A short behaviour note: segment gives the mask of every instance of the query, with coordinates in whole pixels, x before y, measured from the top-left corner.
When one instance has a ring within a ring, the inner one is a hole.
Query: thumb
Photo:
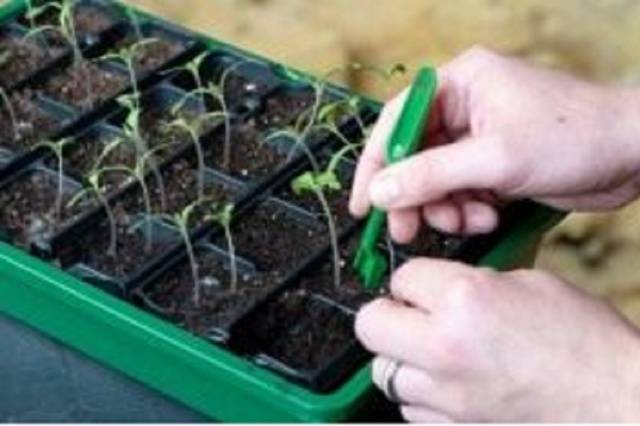
[[[488,138],[468,138],[458,142],[425,150],[419,154],[386,168],[375,176],[370,187],[370,197],[373,204],[385,210],[393,210],[417,207],[445,198],[449,194],[465,190],[497,190],[509,179],[507,171],[509,164],[500,145]]]

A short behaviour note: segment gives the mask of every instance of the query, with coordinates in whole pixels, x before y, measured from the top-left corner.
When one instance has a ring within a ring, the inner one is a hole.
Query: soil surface
[[[174,104],[160,105],[152,105],[155,100],[148,101],[142,114],[140,120],[140,129],[143,137],[148,144],[150,148],[170,144],[175,145],[174,149],[169,149],[175,152],[176,147],[183,146],[189,144],[193,145],[191,138],[187,132],[181,128],[169,127],[169,124],[178,119],[182,119],[197,130],[199,135],[205,134],[218,124],[218,120],[209,120],[205,121],[201,119],[202,112],[198,110],[190,108],[184,108],[174,114],[171,109]]]
[[[63,167],[64,173],[77,180],[81,181],[87,177],[89,173],[94,167],[107,145],[115,141],[118,137],[110,134],[91,133],[91,134],[78,140],[71,145],[69,147],[63,155],[64,160]],[[127,166],[131,168],[135,167],[135,151],[129,143],[121,142],[117,147],[111,150],[109,154],[104,157],[101,163],[103,167]],[[122,185],[127,176],[120,173],[104,173],[101,177],[101,183],[105,188],[105,192],[109,194]],[[47,162],[48,167],[58,168],[56,156],[52,156]]]
[[[224,151],[225,137],[224,132],[220,132],[205,148],[207,160],[217,168],[230,174],[235,177],[248,181],[256,180],[264,178],[276,171],[278,167],[286,163],[288,155],[263,142],[262,133],[257,130],[255,120],[251,119],[233,127],[231,138],[230,160],[227,168],[224,164]]]
[[[213,159],[216,167],[244,180],[254,180],[261,179],[275,172],[281,166],[291,159],[292,146],[288,142],[286,147],[280,146],[278,141],[274,140],[268,141],[264,140],[272,133],[281,130],[294,123],[299,113],[309,108],[313,101],[313,97],[306,91],[302,92],[294,91],[272,97],[267,100],[263,111],[234,126],[231,133],[231,145],[230,160],[228,165],[224,165],[224,149],[225,137],[224,133],[218,135],[208,148],[208,156]]]
[[[225,334],[226,330],[241,312],[245,311],[258,297],[274,287],[278,283],[267,275],[257,275],[239,272],[236,290],[231,288],[229,267],[226,261],[222,261],[220,256],[209,251],[199,250],[196,255],[196,261],[201,292],[200,305],[195,305],[193,297],[194,283],[192,268],[190,263],[186,258],[181,264],[165,275],[156,283],[149,285],[138,291],[148,308],[184,328],[198,335],[214,339]]]
[[[115,255],[109,253],[110,237],[110,229],[109,222],[106,217],[102,219],[96,225],[79,235],[72,237],[64,244],[64,248],[60,250],[59,259],[65,269],[75,264],[82,263],[103,274],[118,280],[124,280],[145,266],[150,260],[166,251],[175,240],[175,235],[166,239],[164,233],[160,233],[157,227],[152,227],[151,250],[148,250],[146,232],[148,228],[126,212],[119,202],[113,207],[116,217],[117,227],[117,249]]]
[[[141,74],[156,70],[186,50],[185,45],[176,41],[169,39],[163,32],[154,30],[144,34],[144,38],[154,39],[155,42],[146,44],[138,49],[136,56],[135,65],[136,73]],[[139,41],[135,34],[131,34],[117,42],[115,51],[131,46]]]
[[[84,110],[88,110],[93,108],[123,91],[128,85],[129,80],[125,74],[99,66],[83,59],[81,62],[73,64],[48,80],[43,89],[44,94],[59,102]]]
[[[337,286],[334,276],[335,269],[332,252],[328,255],[322,263],[306,272],[296,286],[325,298],[355,313],[361,306],[386,292],[388,288],[386,284],[378,291],[369,291],[364,289],[352,265],[360,240],[360,233],[340,245],[340,282]],[[388,259],[393,268],[399,266],[395,260]],[[384,281],[389,281],[387,276]]]
[[[15,127],[10,115],[4,104],[0,117],[0,146],[9,150],[15,153],[22,153],[29,150],[43,139],[51,136],[65,125],[66,121],[54,117],[46,112],[38,106],[36,99],[35,93],[28,91],[11,95],[11,105],[14,111],[16,120]]]
[[[163,211],[161,207],[161,194],[155,180],[152,175],[147,179],[151,196],[154,213],[162,212],[171,215],[179,213],[186,207],[196,201],[198,180],[197,170],[186,160],[178,160],[162,173],[165,192],[166,209]],[[231,189],[216,180],[211,180],[210,175],[205,175],[204,198],[208,201],[193,212],[190,219],[190,227],[195,228],[203,224],[206,215],[215,213],[210,208],[212,203],[221,206],[232,199]],[[142,190],[138,189],[123,201],[130,213],[146,213]]]
[[[399,250],[406,255],[414,257],[452,258],[465,240],[463,237],[446,235],[429,228],[427,229],[422,229],[414,241],[407,245],[398,246]]]
[[[255,349],[294,369],[309,372],[316,372],[345,351],[353,339],[353,316],[314,297],[305,290],[294,290],[286,292],[275,301],[265,304],[251,323],[243,324],[248,335],[248,340]]]
[[[290,125],[295,125],[301,114],[310,114],[313,105],[315,101],[314,93],[310,91],[284,91],[270,97],[266,100],[264,109],[257,119],[257,126],[261,131],[276,129],[281,129]]]
[[[320,225],[314,226],[306,222],[298,220],[282,207],[268,203],[260,206],[252,213],[237,221],[232,228],[233,237],[237,252],[241,256],[255,263],[261,271],[285,273],[294,269],[327,242],[327,235],[324,227]],[[215,239],[215,243],[221,247],[226,247],[225,239],[220,236]]]
[[[9,88],[27,78],[48,64],[63,53],[63,50],[55,48],[47,49],[38,44],[34,39],[27,39],[10,33],[5,30],[0,30],[0,87]]]
[[[35,242],[48,242],[55,232],[73,220],[82,212],[89,208],[91,204],[85,203],[72,208],[67,208],[67,204],[76,192],[70,192],[68,186],[63,190],[61,215],[58,219],[55,207],[58,195],[58,183],[56,174],[42,171],[34,171],[27,173],[0,191],[0,222],[2,227],[19,246],[26,247]]]

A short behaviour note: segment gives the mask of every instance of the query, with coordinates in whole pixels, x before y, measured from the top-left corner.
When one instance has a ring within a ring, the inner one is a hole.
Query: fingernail
[[[370,196],[373,203],[378,206],[387,206],[395,202],[401,196],[401,189],[398,181],[392,174],[384,174],[373,181],[370,191]]]

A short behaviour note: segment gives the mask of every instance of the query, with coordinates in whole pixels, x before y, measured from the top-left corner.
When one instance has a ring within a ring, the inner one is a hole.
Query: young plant
[[[396,76],[405,72],[406,68],[402,65],[395,65],[387,69],[355,63],[343,67],[337,67],[326,73],[322,78],[314,79],[289,69],[285,68],[284,72],[287,77],[308,85],[312,88],[314,95],[314,100],[311,106],[299,115],[296,123],[283,131],[276,132],[276,136],[288,136],[296,141],[294,147],[303,148],[307,139],[313,132],[325,130],[337,137],[346,145],[351,145],[340,129],[340,120],[344,117],[352,117],[356,121],[363,136],[367,136],[367,127],[360,116],[362,99],[357,96],[343,97],[335,100],[325,99],[330,79],[337,75],[348,71],[355,72],[364,72],[371,73],[387,81]]]
[[[32,28],[27,33],[26,37],[38,36],[45,32],[52,32],[60,34],[73,51],[74,59],[74,63],[79,63],[83,58],[82,53],[77,35],[74,12],[75,8],[75,0],[51,0],[40,6],[34,6],[31,0],[27,1],[27,11],[26,16],[29,21]],[[36,21],[39,17],[52,12],[57,15],[57,25],[45,25],[37,26]]]
[[[191,98],[200,96],[204,100],[208,96],[212,98],[220,107],[220,114],[224,119],[224,123],[225,133],[223,149],[223,163],[222,165],[225,170],[229,170],[231,159],[231,116],[226,97],[226,88],[228,80],[232,73],[242,66],[259,62],[252,60],[240,60],[225,69],[221,74],[217,82],[212,81],[205,85],[200,75],[200,66],[205,57],[197,57],[196,61],[186,65],[185,68],[193,75],[196,80],[197,88],[186,94],[180,101],[176,103],[173,109],[174,116],[183,108]]]
[[[337,229],[334,217],[326,193],[334,191],[341,191],[343,188],[337,173],[337,169],[345,154],[349,151],[356,148],[352,145],[343,148],[333,155],[325,170],[321,171],[312,170],[301,175],[292,181],[291,187],[295,194],[300,195],[307,193],[313,194],[317,199],[320,204],[327,221],[333,257],[334,281],[335,288],[339,288],[341,284],[340,253],[338,243]]]
[[[361,107],[361,98],[357,96],[351,96],[346,98],[327,103],[319,110],[317,120],[317,128],[326,130],[331,134],[335,136],[345,145],[349,145],[350,142],[340,129],[341,120],[345,117],[352,117],[357,124],[360,132],[363,136],[360,145],[364,144],[367,134],[367,128],[360,115]]]
[[[206,90],[201,73],[202,64],[209,55],[210,53],[205,51],[183,65],[166,71],[164,73],[182,72],[180,71],[189,73],[195,84],[195,88],[192,92],[188,92],[176,105],[174,108],[174,115],[176,115],[177,111],[181,109],[189,98],[200,95],[203,105],[206,105]]]
[[[88,186],[77,193],[75,195],[67,204],[67,208],[71,208],[79,203],[87,197],[94,197],[104,208],[108,218],[110,234],[110,241],[107,252],[108,256],[116,258],[117,254],[117,219],[108,201],[106,194],[106,189],[102,184],[102,179],[103,175],[107,171],[95,168],[88,174],[87,179]]]
[[[18,141],[20,138],[19,130],[18,126],[16,113],[11,101],[5,89],[0,86],[0,97],[9,117],[11,124],[14,141]]]
[[[215,100],[220,106],[219,116],[224,119],[224,124],[225,134],[223,152],[223,163],[222,165],[225,170],[228,170],[230,164],[231,150],[231,117],[224,94],[224,88],[211,82],[206,87],[194,90],[186,94],[179,102],[175,104],[172,111],[174,115],[180,114],[179,112],[186,104],[190,98],[197,96],[202,96],[204,100],[205,96],[209,96]]]
[[[164,181],[161,174],[155,156],[148,156],[149,147],[141,132],[141,123],[142,111],[139,94],[134,94],[130,95],[124,95],[118,98],[119,104],[127,110],[127,116],[122,126],[122,130],[128,141],[132,142],[135,148],[137,161],[143,157],[144,163],[148,163],[150,169],[154,175],[160,196],[160,201],[163,211],[166,207],[166,193],[164,185]],[[152,152],[157,152],[157,149]]]
[[[232,204],[225,204],[216,211],[206,216],[206,220],[214,222],[218,224],[223,228],[228,249],[230,270],[230,287],[232,292],[235,293],[238,291],[238,274],[237,261],[231,227],[232,223],[235,206]]]
[[[193,145],[196,152],[197,160],[198,164],[197,169],[197,192],[198,200],[202,200],[204,198],[205,176],[205,162],[204,155],[200,141],[203,130],[203,126],[210,120],[223,115],[222,113],[218,112],[205,114],[198,117],[194,120],[190,122],[183,118],[178,118],[165,125],[169,129],[176,129],[185,132],[188,136]]]
[[[197,201],[187,206],[180,212],[173,215],[165,214],[158,215],[158,217],[172,224],[178,228],[185,245],[190,265],[193,282],[193,294],[192,299],[195,307],[200,307],[201,301],[201,283],[199,275],[199,266],[197,262],[190,234],[190,222],[193,214],[200,205],[200,201]]]
[[[63,192],[64,172],[64,151],[67,146],[75,141],[75,139],[68,137],[55,142],[47,140],[43,141],[36,145],[36,148],[41,147],[50,150],[56,156],[57,164],[57,190],[55,208],[56,220],[60,222],[62,215]]]
[[[45,32],[54,32],[60,34],[62,37],[71,48],[73,53],[73,61],[74,67],[79,67],[84,59],[78,38],[76,29],[74,12],[75,8],[75,0],[51,0],[41,6],[37,7],[28,6],[27,17],[34,26],[35,20],[39,17],[47,13],[53,12],[57,14],[57,25],[45,25],[31,28],[25,37],[41,36]],[[92,82],[90,76],[86,76],[85,81],[87,95],[86,100],[88,107],[92,107],[93,98],[93,91]]]
[[[121,62],[127,69],[132,87],[133,98],[139,101],[139,89],[137,81],[136,60],[141,49],[151,44],[159,42],[159,40],[155,38],[145,38],[147,39],[142,39],[128,46],[122,48],[116,52],[108,53],[100,57],[98,60],[103,61],[107,61],[111,60]]]
[[[166,149],[166,145],[162,145],[146,152],[145,154],[136,158],[136,163],[134,168],[123,165],[101,168],[102,173],[120,173],[129,176],[130,181],[136,181],[140,186],[142,193],[144,202],[144,206],[146,214],[146,230],[145,251],[148,255],[153,250],[153,229],[151,221],[147,219],[152,218],[153,212],[152,202],[149,187],[146,181],[147,171],[146,167],[150,160],[154,156],[156,151]]]

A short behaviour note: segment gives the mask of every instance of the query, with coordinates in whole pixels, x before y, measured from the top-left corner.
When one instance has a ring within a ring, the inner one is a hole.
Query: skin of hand
[[[485,233],[494,230],[498,220],[493,206],[495,198],[510,199],[527,197],[560,209],[603,210],[619,207],[633,200],[640,191],[640,90],[611,88],[583,82],[557,72],[534,68],[519,60],[501,56],[481,48],[474,48],[439,70],[439,90],[430,121],[427,138],[430,148],[390,167],[384,167],[384,147],[406,99],[406,91],[386,105],[367,143],[356,172],[350,210],[357,217],[365,216],[372,203],[389,212],[390,231],[395,240],[404,244],[413,239],[422,221],[446,232]]]
[[[640,421],[640,337],[634,329],[604,304],[543,272],[522,271],[500,273],[445,261],[418,259],[406,264],[395,274],[391,284],[392,298],[378,300],[364,307],[356,319],[356,334],[368,349],[378,354],[373,367],[374,382],[382,388],[383,371],[389,358],[403,362],[395,378],[396,391],[401,401],[403,414],[407,420],[420,422],[479,421]]]
[[[373,380],[380,388],[390,359],[404,362],[394,381],[405,418],[412,421],[597,421],[640,420],[640,335],[611,308],[546,273],[531,271],[501,273],[445,261],[418,259],[405,264],[392,277],[391,298],[380,299],[364,307],[357,316],[356,333],[367,349],[377,354],[373,370]],[[640,92],[630,89],[607,88],[586,83],[552,71],[537,70],[521,62],[475,48],[439,70],[440,89],[428,131],[430,148],[396,165],[384,168],[383,149],[407,93],[388,104],[372,133],[357,170],[350,208],[356,216],[363,216],[373,203],[389,212],[391,235],[401,243],[412,240],[422,221],[448,232],[480,233],[492,231],[498,222],[495,200],[528,197],[561,209],[600,210],[623,206],[640,194]]]

